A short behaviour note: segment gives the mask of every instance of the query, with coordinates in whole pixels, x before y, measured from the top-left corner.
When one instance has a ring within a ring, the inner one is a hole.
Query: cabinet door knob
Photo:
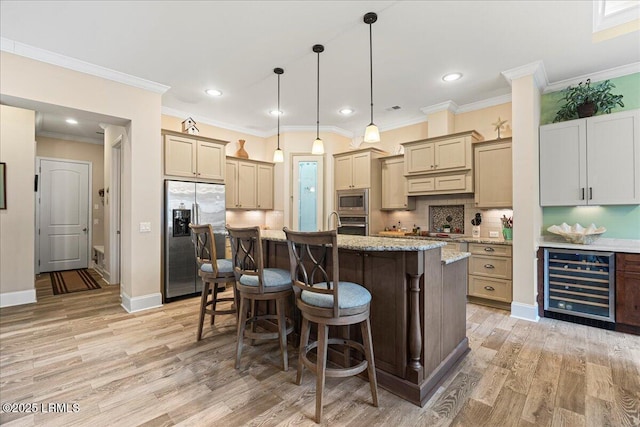
[[[490,264],[486,264],[485,263],[484,268],[490,269],[494,269],[495,268],[494,265]]]
[[[484,289],[488,291],[494,291],[495,289],[494,287],[490,286],[485,286]]]
[[[489,252],[494,252],[494,249],[490,247],[486,247],[485,246],[484,251]]]

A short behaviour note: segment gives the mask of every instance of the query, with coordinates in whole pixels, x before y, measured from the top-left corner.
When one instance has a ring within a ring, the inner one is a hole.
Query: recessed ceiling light
[[[272,110],[271,109],[270,114],[274,116],[282,115],[283,113],[282,111],[276,110]]]
[[[455,73],[451,73],[447,74],[442,77],[443,80],[449,82],[454,81],[459,79],[463,76],[462,73],[456,72]]]
[[[70,118],[68,119],[66,119],[66,123],[74,125],[78,124],[77,120]]]
[[[339,113],[343,115],[349,115],[353,113],[355,111],[351,108],[343,108],[339,110]]]
[[[204,91],[211,96],[221,96],[222,94],[223,93],[219,90],[213,89],[208,89]]]

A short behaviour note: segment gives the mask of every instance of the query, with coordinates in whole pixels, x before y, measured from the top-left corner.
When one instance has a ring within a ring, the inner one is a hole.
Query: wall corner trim
[[[535,322],[539,322],[538,309],[537,304],[533,305],[526,304],[515,302],[511,302],[511,317],[524,320]]]
[[[121,296],[121,305],[128,313],[132,313],[162,306],[162,295],[159,293],[155,293],[141,296],[137,297],[131,297],[122,291]]]
[[[537,87],[542,92],[549,84],[544,64],[541,60],[539,60],[532,63],[506,70],[501,73],[511,86],[513,80],[527,76],[532,74]]]
[[[6,307],[27,304],[35,303],[37,302],[35,289],[31,289],[29,290],[12,292],[0,293],[0,307]]]

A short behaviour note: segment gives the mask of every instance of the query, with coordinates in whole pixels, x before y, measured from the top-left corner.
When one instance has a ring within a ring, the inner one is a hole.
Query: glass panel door
[[[293,166],[293,200],[292,229],[302,231],[317,231],[323,229],[323,213],[324,209],[323,204],[324,199],[323,182],[323,156],[294,155],[292,164]]]

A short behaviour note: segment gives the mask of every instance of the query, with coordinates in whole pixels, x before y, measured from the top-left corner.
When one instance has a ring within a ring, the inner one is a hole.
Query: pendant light
[[[284,163],[284,155],[283,150],[281,150],[279,146],[280,128],[280,117],[281,113],[280,108],[280,77],[285,71],[281,68],[274,68],[274,73],[277,74],[277,135],[277,148],[274,152],[273,157],[273,163]]]
[[[370,100],[371,116],[371,121],[369,125],[365,128],[364,142],[371,143],[380,142],[380,136],[378,128],[373,122],[373,81],[372,48],[372,24],[377,21],[377,14],[373,12],[369,12],[364,15],[364,22],[369,25],[370,41],[370,92],[371,96]]]
[[[320,83],[320,53],[324,51],[324,46],[319,44],[313,45],[313,52],[317,53],[318,57],[317,64],[317,123],[316,121],[317,128],[317,137],[313,143],[311,152],[315,155],[319,155],[324,154],[324,145],[322,140],[319,136],[319,105]]]

